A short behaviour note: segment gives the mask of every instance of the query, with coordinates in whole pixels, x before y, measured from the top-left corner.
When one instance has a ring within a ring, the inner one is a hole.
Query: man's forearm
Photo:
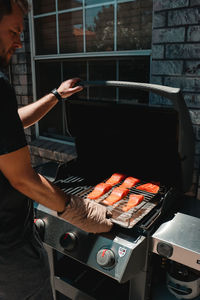
[[[34,124],[40,120],[43,117],[56,105],[58,101],[54,95],[52,94],[48,94],[42,98],[28,105],[18,109],[18,112],[24,128],[26,128]]]
[[[33,103],[19,109],[18,112],[21,120],[23,124],[24,128],[26,128],[36,123],[37,122],[44,116],[55,106],[58,101],[58,99],[51,93],[50,93],[39,100]],[[81,86],[75,86],[75,84],[81,79],[77,78],[73,78],[65,81],[58,87],[57,91],[60,95],[60,97],[64,99],[69,97],[73,94],[81,91],[84,88]]]
[[[16,183],[11,183],[15,189],[16,189],[33,200],[51,209],[56,211],[61,212],[65,209],[68,200],[64,192],[59,189],[45,178],[41,175],[36,173],[34,173],[30,181],[29,177],[26,182],[26,180],[20,181],[19,179]]]
[[[33,200],[59,212],[64,210],[66,201],[66,197],[64,193],[54,185],[41,175],[37,173],[31,165],[31,159],[29,150],[28,145],[13,152],[4,155],[0,155],[0,170],[15,189],[24,194]]]

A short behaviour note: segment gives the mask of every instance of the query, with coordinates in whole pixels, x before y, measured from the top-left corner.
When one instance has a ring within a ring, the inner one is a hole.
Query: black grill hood
[[[171,100],[174,106],[171,108],[163,108],[119,103],[113,102],[82,100],[83,101],[71,100],[66,101],[66,109],[68,129],[75,138],[76,144],[78,165],[83,172],[89,176],[109,176],[114,172],[121,172],[131,176],[150,181],[158,181],[167,186],[173,186],[184,191],[188,190],[192,181],[194,150],[194,139],[192,126],[188,111],[183,98],[179,89],[155,85],[130,82],[107,81],[105,82],[83,82],[83,86],[117,86],[144,90],[148,92],[153,92]]]

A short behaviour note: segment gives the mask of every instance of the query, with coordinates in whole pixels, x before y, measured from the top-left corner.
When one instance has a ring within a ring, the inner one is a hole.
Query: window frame
[[[33,14],[33,6],[29,13],[30,44],[31,60],[32,77],[33,97],[33,101],[37,101],[36,82],[36,61],[42,61],[49,60],[60,61],[62,67],[62,60],[78,58],[99,58],[103,57],[107,58],[112,57],[112,58],[121,57],[127,58],[130,57],[145,56],[149,56],[150,60],[150,69],[151,71],[152,49],[136,50],[131,50],[117,51],[117,5],[123,3],[133,2],[137,0],[116,0],[105,2],[99,4],[85,5],[85,0],[83,0],[83,3],[81,7],[62,10],[58,10],[58,0],[55,0],[55,11],[36,15]],[[85,16],[86,8],[91,8],[103,6],[107,5],[114,5],[114,51],[90,52],[86,52],[86,42],[85,29],[86,31]],[[82,9],[83,13],[83,30],[84,34],[83,39],[83,52],[79,53],[60,53],[59,36],[59,26],[58,21],[59,14],[70,12],[77,11]],[[36,51],[34,20],[43,17],[51,16],[56,15],[57,50],[57,54],[45,55],[36,55]],[[36,134],[36,138],[40,138],[51,141],[60,141],[67,144],[73,144],[73,142],[46,137],[39,134],[39,125],[38,122],[35,126]],[[119,80],[119,73],[116,69],[116,80]],[[63,80],[62,68],[61,66],[61,80]],[[88,67],[87,65],[87,71]],[[88,71],[87,72],[88,77]]]

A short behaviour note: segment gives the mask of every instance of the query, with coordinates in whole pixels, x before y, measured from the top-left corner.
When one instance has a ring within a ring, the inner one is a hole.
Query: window
[[[151,47],[152,23],[152,0],[52,0],[33,0],[33,8],[31,14],[31,32],[33,37],[32,48],[32,55],[34,63],[34,72],[36,81],[35,92],[37,98],[43,95],[59,85],[60,82],[66,79],[74,77],[79,77],[83,80],[119,80],[149,82]],[[87,88],[82,92],[73,96],[78,99],[126,102],[133,103],[148,103],[148,96],[144,93],[134,91],[134,96],[131,90],[119,88]],[[48,115],[39,122],[38,134],[44,136],[53,137],[64,139],[68,136],[65,128],[64,107],[62,104],[56,106]]]

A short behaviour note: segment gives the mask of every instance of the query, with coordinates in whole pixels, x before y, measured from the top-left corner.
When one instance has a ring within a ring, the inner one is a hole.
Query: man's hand
[[[78,78],[72,78],[74,79],[70,79],[63,82],[61,84],[57,90],[59,94],[60,94],[62,98],[66,98],[71,96],[73,94],[81,91],[83,88],[82,86],[78,86],[74,87],[75,84],[81,80]]]
[[[93,233],[97,233],[106,232],[110,231],[113,225],[113,223],[106,217],[108,217],[108,213],[106,207],[87,199],[83,199],[75,196],[71,196],[70,202],[63,213],[59,216],[64,219],[73,225],[74,225],[87,232]]]
[[[37,122],[43,117],[56,105],[58,101],[55,96],[51,93],[50,93],[39,100],[20,108],[18,111],[21,120],[25,129]],[[82,90],[83,88],[82,86],[78,86],[74,87],[75,84],[81,80],[78,78],[74,78],[65,81],[61,84],[57,90],[63,99],[67,98],[73,94],[78,92]]]

